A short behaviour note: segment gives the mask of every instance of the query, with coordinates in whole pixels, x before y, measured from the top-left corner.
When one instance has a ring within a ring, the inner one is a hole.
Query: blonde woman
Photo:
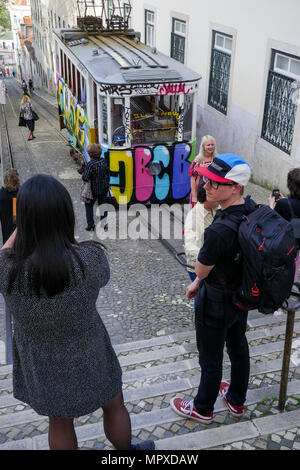
[[[28,141],[34,139],[35,137],[33,134],[35,126],[35,122],[33,118],[32,107],[30,99],[28,95],[24,95],[21,102],[20,114],[21,118],[22,116],[26,122],[26,126],[28,127],[29,131],[28,137]]]
[[[191,165],[190,171],[191,183],[191,208],[197,203],[197,190],[199,181],[201,177],[197,171],[197,168],[201,166],[206,166],[210,164],[213,159],[217,154],[216,139],[210,135],[205,135],[201,141],[199,153],[195,158]]]

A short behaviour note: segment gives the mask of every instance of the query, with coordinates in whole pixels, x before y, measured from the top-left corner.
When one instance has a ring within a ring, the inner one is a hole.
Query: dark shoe
[[[147,441],[143,441],[137,444],[131,444],[132,448],[132,450],[155,450],[155,444],[153,440],[145,440]]]
[[[94,231],[95,229],[95,225],[91,226],[88,226],[84,229],[87,231]]]

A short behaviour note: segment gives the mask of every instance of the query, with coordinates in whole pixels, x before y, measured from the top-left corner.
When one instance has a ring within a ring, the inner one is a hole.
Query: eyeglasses
[[[223,186],[232,186],[236,184],[235,182],[229,183],[223,183],[214,181],[204,176],[203,177],[203,181],[206,183],[210,183],[211,187],[216,190],[218,189],[220,185]]]

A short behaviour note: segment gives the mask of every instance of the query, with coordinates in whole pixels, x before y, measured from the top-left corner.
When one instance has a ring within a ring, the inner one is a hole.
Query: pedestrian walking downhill
[[[21,186],[17,200],[17,228],[0,251],[0,290],[4,297],[6,305],[13,317],[13,392],[15,398],[29,404],[38,414],[49,416],[49,447],[55,450],[77,450],[77,440],[74,428],[74,418],[91,413],[102,406],[105,435],[117,450],[141,450],[154,448],[153,440],[131,445],[131,421],[123,400],[121,375],[122,371],[108,334],[96,308],[96,303],[100,288],[108,283],[110,271],[105,248],[98,242],[93,241],[77,243],[74,236],[75,219],[71,197],[65,187],[54,178],[47,175],[36,175],[28,180]]]
[[[102,150],[100,144],[92,144],[88,146],[87,151],[91,159],[82,171],[82,180],[85,182],[90,182],[91,186],[92,198],[90,202],[85,202],[86,217],[87,223],[86,231],[90,231],[95,229],[93,209],[95,202],[97,201],[99,205],[106,202],[109,188],[109,168],[104,158],[101,158],[101,154]],[[106,211],[100,218],[100,220],[108,216]]]
[[[232,291],[239,285],[242,267],[238,257],[240,249],[236,232],[225,225],[213,223],[205,230],[203,245],[199,253],[196,268],[197,279],[188,287],[186,293],[187,298],[192,298],[196,296],[195,319],[196,336],[199,355],[199,363],[201,367],[201,378],[198,390],[194,399],[190,401],[177,397],[171,399],[171,406],[175,412],[181,416],[189,417],[201,423],[208,424],[213,421],[214,404],[220,391],[231,414],[239,419],[243,414],[249,378],[249,352],[247,340],[245,335],[247,322],[247,311],[241,310],[232,303]],[[220,216],[226,213],[231,215],[240,216],[251,212],[255,201],[243,199],[243,188],[248,182],[251,172],[249,165],[240,157],[232,154],[218,155],[209,166],[200,168],[199,171],[206,181],[205,188],[208,201],[220,204]],[[225,343],[231,363],[231,379],[230,384],[222,380],[222,374],[223,352]]]
[[[29,96],[25,95],[24,95],[21,102],[20,113],[20,118],[19,125],[25,125],[28,129],[29,131],[27,140],[29,141],[35,138],[34,133],[33,135],[35,128],[35,116],[37,117],[33,110]]]

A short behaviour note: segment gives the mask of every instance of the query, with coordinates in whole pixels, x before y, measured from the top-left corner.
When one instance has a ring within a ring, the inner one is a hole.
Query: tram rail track
[[[5,110],[3,103],[1,106],[1,123],[2,121],[1,130],[1,137],[2,151],[3,149],[1,162],[2,170],[2,175],[9,169],[14,168],[13,156],[10,138],[9,135],[7,122]],[[5,140],[5,145],[3,141],[3,140],[3,136]]]
[[[58,112],[53,110],[54,106],[52,105],[40,96],[35,93],[31,96],[31,99],[34,103],[38,105],[39,109],[39,114],[50,126],[61,139],[69,145],[70,145],[69,141],[63,134],[53,123],[49,118],[49,114],[54,121],[55,119],[56,125],[58,121]],[[19,90],[15,83],[12,83],[13,86],[15,90]]]

